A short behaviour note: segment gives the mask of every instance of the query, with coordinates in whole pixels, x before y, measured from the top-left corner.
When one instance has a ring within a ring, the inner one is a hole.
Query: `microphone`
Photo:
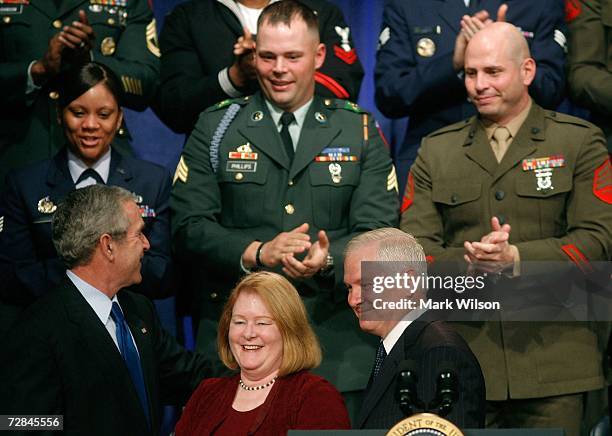
[[[451,411],[454,403],[458,397],[458,381],[455,373],[452,369],[452,365],[445,361],[441,366],[440,364],[441,369],[438,375],[436,387],[436,396],[433,401],[431,409],[438,409],[437,414],[442,417],[447,416]]]
[[[414,412],[414,408],[423,410],[423,403],[418,398],[417,386],[418,382],[418,377],[416,373],[416,364],[414,360],[405,360],[398,365],[400,369],[397,376],[397,385],[396,398],[402,412],[405,416],[411,416]]]

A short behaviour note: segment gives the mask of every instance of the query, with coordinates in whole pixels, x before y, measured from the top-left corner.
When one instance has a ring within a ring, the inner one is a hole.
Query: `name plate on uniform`
[[[226,167],[226,172],[256,172],[257,162],[249,161],[228,161]]]

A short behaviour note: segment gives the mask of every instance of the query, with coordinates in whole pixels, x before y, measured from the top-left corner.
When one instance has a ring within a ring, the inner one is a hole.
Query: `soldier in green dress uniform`
[[[203,112],[186,145],[175,174],[175,184],[171,200],[173,237],[177,255],[190,261],[200,279],[191,281],[199,311],[198,346],[214,352],[217,319],[228,292],[242,274],[254,269],[273,269],[292,279],[301,293],[322,345],[324,358],[318,372],[344,393],[364,390],[366,385],[375,348],[371,339],[359,331],[346,304],[346,289],[343,284],[343,248],[350,239],[362,231],[398,224],[397,180],[389,155],[370,115],[351,102],[314,96],[314,73],[325,57],[325,46],[319,42],[316,17],[311,10],[291,0],[269,5],[260,16],[255,62],[262,93],[223,102]],[[357,399],[347,394],[349,409],[355,412],[358,405]]]

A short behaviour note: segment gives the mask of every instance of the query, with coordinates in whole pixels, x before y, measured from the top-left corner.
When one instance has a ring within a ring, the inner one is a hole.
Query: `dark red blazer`
[[[244,434],[255,435],[285,435],[289,429],[350,429],[350,423],[347,411],[341,396],[331,383],[320,377],[305,371],[300,372],[277,379],[250,429],[245,429]],[[220,426],[231,410],[239,379],[237,375],[231,377],[205,379],[191,397],[176,427],[176,436],[191,435],[209,435]]]

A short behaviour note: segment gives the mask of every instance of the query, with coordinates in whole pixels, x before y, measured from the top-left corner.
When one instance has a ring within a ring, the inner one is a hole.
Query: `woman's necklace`
[[[243,390],[250,391],[255,391],[267,388],[275,383],[276,377],[275,377],[271,379],[271,380],[264,384],[256,386],[247,386],[242,380],[241,378],[239,381],[239,385]]]

